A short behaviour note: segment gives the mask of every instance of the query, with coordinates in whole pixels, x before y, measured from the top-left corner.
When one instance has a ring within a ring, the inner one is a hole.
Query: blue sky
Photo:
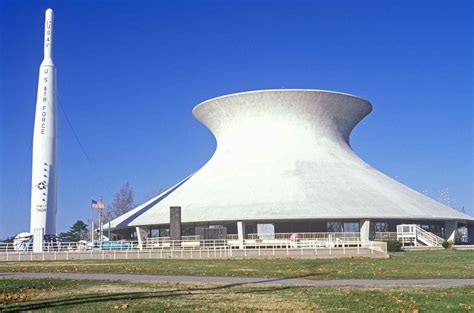
[[[287,88],[327,89],[358,95],[371,101],[375,110],[352,132],[351,140],[354,150],[371,165],[417,190],[424,191],[437,200],[439,189],[449,188],[451,205],[473,214],[473,181],[472,76],[473,6],[471,1],[12,1],[0,0],[0,152],[0,238],[29,229],[30,182],[32,133],[39,65],[42,59],[44,11],[50,6],[55,12],[55,38],[54,57],[57,68],[59,100],[91,160],[85,157],[63,113],[59,110],[59,171],[58,230],[66,230],[76,219],[88,219],[90,200],[101,195],[110,203],[114,193],[127,181],[133,186],[137,204],[156,192],[177,182],[204,164],[215,150],[215,141],[210,132],[192,117],[191,109],[204,100],[225,94],[258,89]]]

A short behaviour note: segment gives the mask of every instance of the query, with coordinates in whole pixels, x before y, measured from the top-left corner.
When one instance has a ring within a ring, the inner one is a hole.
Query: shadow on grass
[[[318,275],[314,273],[303,275],[283,278],[267,279],[259,281],[245,282],[226,284],[212,287],[202,288],[203,287],[195,288],[189,287],[171,291],[135,292],[96,294],[88,294],[77,296],[73,296],[60,299],[49,299],[24,303],[18,303],[4,306],[0,306],[1,312],[11,312],[31,310],[44,309],[65,306],[85,304],[98,303],[122,300],[135,300],[151,298],[159,298],[163,299],[170,298],[176,298],[202,292],[206,294],[212,294],[218,291],[240,286],[282,281],[282,280],[303,278],[316,275]],[[240,291],[236,293],[251,293],[274,292],[282,290],[289,290],[298,286],[277,286],[273,287],[253,289],[246,291]]]

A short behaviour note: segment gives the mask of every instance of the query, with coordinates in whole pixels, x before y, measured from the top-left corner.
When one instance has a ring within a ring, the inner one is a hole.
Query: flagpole
[[[92,226],[91,231],[92,229],[91,235],[92,233],[91,240],[93,248],[94,246],[94,221],[91,222]]]
[[[92,208],[92,204],[90,207],[89,221],[90,235],[89,233],[90,237],[89,239],[92,243],[93,241],[93,225]]]
[[[99,212],[99,217],[100,235],[100,246],[102,249],[103,237],[103,233],[102,235],[103,230],[102,217],[102,206],[103,202],[102,199],[102,195],[100,199]]]

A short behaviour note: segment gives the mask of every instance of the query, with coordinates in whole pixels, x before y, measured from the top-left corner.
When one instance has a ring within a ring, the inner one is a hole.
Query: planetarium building
[[[315,90],[263,90],[228,95],[205,101],[194,108],[193,115],[213,133],[218,144],[213,156],[204,166],[164,192],[110,222],[112,235],[117,239],[168,237],[170,227],[170,207],[181,207],[181,235],[201,237],[233,235],[245,238],[253,234],[324,233],[358,233],[366,241],[380,233],[396,232],[398,225],[406,224],[415,225],[442,238],[451,238],[461,227],[470,232],[467,241],[473,241],[474,218],[440,203],[404,185],[373,168],[354,153],[349,140],[352,129],[373,109],[369,102],[356,96],[335,92]]]

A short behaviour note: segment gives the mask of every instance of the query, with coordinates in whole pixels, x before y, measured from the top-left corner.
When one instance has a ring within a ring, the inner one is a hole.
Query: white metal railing
[[[397,232],[376,232],[371,239],[375,241],[384,241],[393,240],[397,240]]]
[[[100,241],[90,242],[85,241],[71,242],[48,242],[44,241],[42,246],[42,250],[46,252],[59,251],[80,251],[103,250],[123,250],[121,251],[137,249],[139,245],[137,241],[104,241],[101,243]],[[33,245],[31,241],[21,244],[21,245],[13,243],[0,243],[0,252],[12,252],[16,251],[23,252],[28,252],[33,250]]]
[[[84,241],[72,242],[43,242],[43,251],[100,251],[109,250],[120,251],[143,250],[164,250],[168,249],[177,250],[182,249],[186,250],[193,249],[199,249],[212,247],[213,249],[230,248],[267,248],[271,249],[278,248],[348,247],[361,245],[360,233],[356,232],[350,233],[287,233],[265,234],[250,234],[243,241],[239,241],[238,237],[234,235],[225,237],[228,239],[217,239],[201,240],[199,236],[183,236],[181,241],[171,241],[169,237],[154,237],[146,238],[141,244],[136,241],[127,241],[123,240],[119,241],[88,242]],[[24,251],[25,252],[32,251],[33,246],[31,241],[27,242],[23,242],[21,246],[10,243],[0,243],[0,252]]]
[[[302,246],[278,248],[279,247],[266,248],[259,246],[244,246],[243,249],[236,249],[230,246],[209,245],[191,249],[184,249],[176,246],[173,241],[169,248],[143,250],[139,249],[129,250],[118,250],[114,249],[106,250],[100,249],[96,250],[48,251],[37,252],[27,251],[0,252],[0,261],[42,261],[65,260],[87,260],[100,259],[104,260],[135,259],[202,259],[237,258],[282,257],[300,258],[337,257],[366,256],[383,257],[386,255],[386,243],[382,242],[372,242],[347,245],[331,246],[322,248],[315,246],[310,248]]]
[[[298,233],[272,233],[248,234],[246,239],[253,240],[259,240],[257,239],[266,240],[272,240],[270,239],[279,240],[291,240],[296,241],[307,240],[311,240],[344,241],[360,241],[360,232],[302,232]]]
[[[415,224],[402,224],[397,226],[397,240],[401,241],[404,246],[408,244],[408,245],[412,245],[417,246],[418,242],[425,244],[426,246],[439,247],[443,244],[444,239],[434,234],[423,229]]]

